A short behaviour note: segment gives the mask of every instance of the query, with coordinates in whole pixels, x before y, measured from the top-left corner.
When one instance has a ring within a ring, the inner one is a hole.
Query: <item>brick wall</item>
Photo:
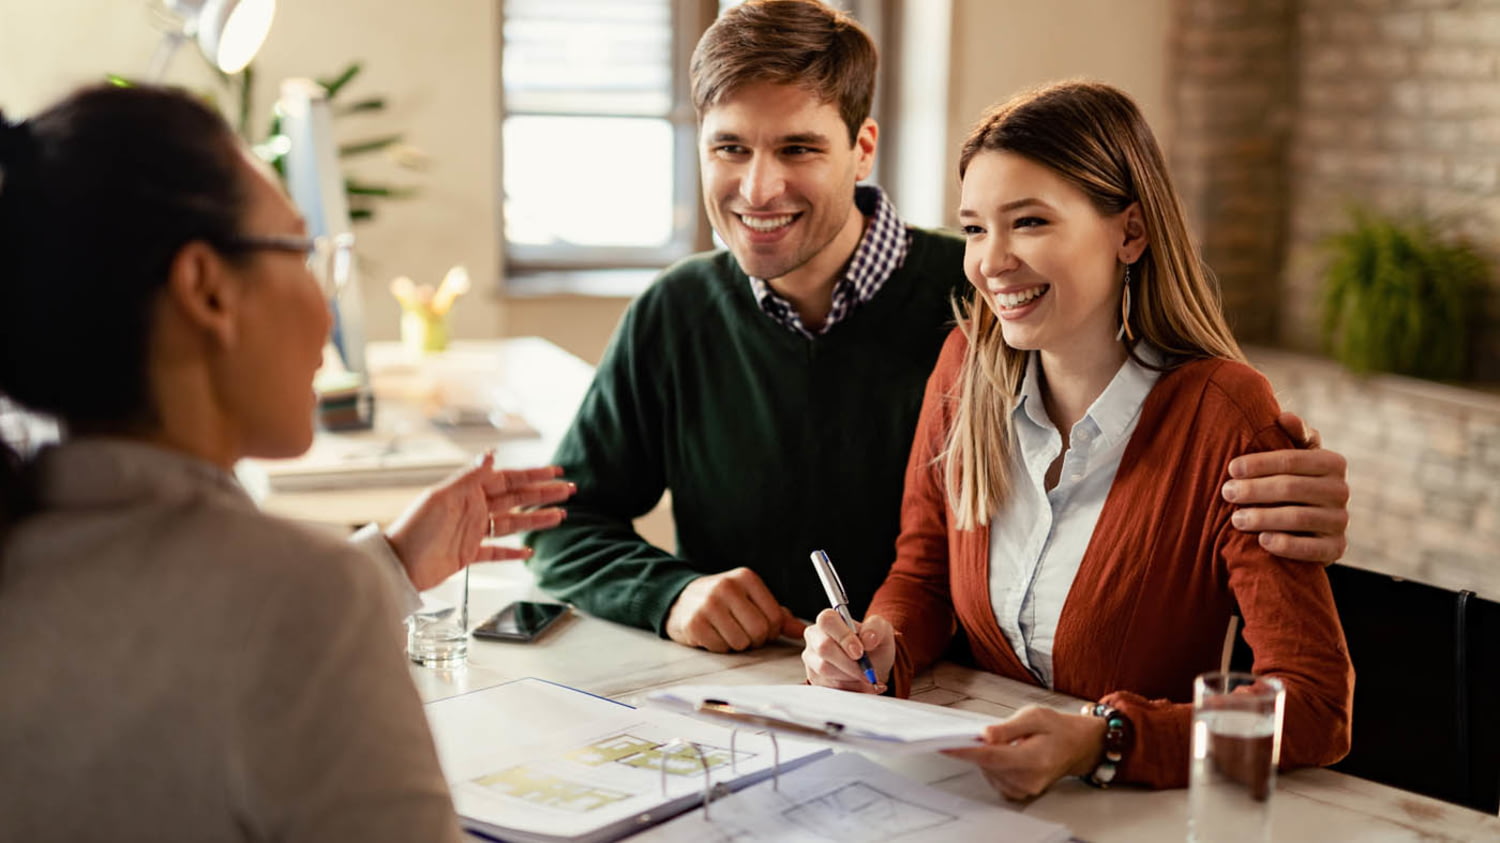
[[[1348,563],[1451,589],[1470,589],[1490,600],[1500,600],[1500,392],[1482,392],[1394,376],[1356,378],[1334,363],[1291,352],[1250,348],[1251,359],[1271,381],[1284,408],[1300,413],[1318,428],[1327,445],[1348,457],[1351,492]]]
[[[1495,256],[1500,253],[1500,0],[1174,0],[1169,89],[1177,119],[1172,131],[1173,170],[1208,261],[1220,277],[1227,310],[1241,339],[1305,351],[1317,350],[1325,237],[1343,228],[1353,201],[1392,213],[1414,210],[1449,218],[1452,228]],[[1331,361],[1262,348],[1251,355],[1276,386],[1284,406],[1305,415],[1350,462],[1350,564],[1500,599],[1500,390],[1476,391],[1390,376],[1355,378]],[[1493,279],[1474,351],[1474,377],[1500,381],[1500,279]]]
[[[1286,151],[1295,100],[1295,10],[1290,0],[1177,0],[1170,37],[1170,93],[1175,120],[1170,167],[1206,260],[1221,280],[1226,313],[1240,338],[1255,341],[1274,341],[1280,301],[1276,283],[1284,258],[1288,197]]]
[[[1317,349],[1318,305],[1321,272],[1327,261],[1319,241],[1345,224],[1347,204],[1355,200],[1392,213],[1411,209],[1451,217],[1454,230],[1472,238],[1493,256],[1500,248],[1500,0],[1304,0],[1297,16],[1299,94],[1290,148],[1291,210],[1280,343],[1298,348]],[[1491,291],[1482,337],[1476,342],[1474,376],[1487,380],[1500,378],[1500,320]]]
[[[1493,256],[1500,254],[1500,0],[1176,0],[1171,41],[1171,95],[1177,118],[1172,134],[1173,168],[1208,261],[1220,277],[1229,314],[1241,338],[1307,350],[1317,350],[1321,275],[1327,261],[1321,241],[1346,224],[1348,207],[1355,201],[1387,212],[1419,211],[1451,219],[1453,230],[1471,238]],[[1483,329],[1475,343],[1472,375],[1479,380],[1500,380],[1500,279],[1496,279],[1481,307]]]

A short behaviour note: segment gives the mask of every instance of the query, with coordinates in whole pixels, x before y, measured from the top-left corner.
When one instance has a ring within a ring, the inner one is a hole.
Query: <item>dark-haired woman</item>
[[[230,475],[238,458],[295,456],[311,443],[312,380],[329,327],[329,312],[303,257],[309,246],[303,224],[279,188],[253,163],[217,115],[185,95],[157,89],[97,88],[75,94],[28,122],[0,121],[0,394],[61,421],[64,441],[27,461],[0,450],[0,840],[451,840],[460,834],[400,645],[400,599],[390,574],[369,553],[259,513]],[[519,553],[480,547],[492,517],[504,530],[553,526],[563,517],[555,507],[520,516],[514,506],[557,502],[569,493],[552,468],[500,472],[488,458],[424,497],[386,536],[369,536],[367,546],[396,559],[415,588],[430,586],[470,561]]]

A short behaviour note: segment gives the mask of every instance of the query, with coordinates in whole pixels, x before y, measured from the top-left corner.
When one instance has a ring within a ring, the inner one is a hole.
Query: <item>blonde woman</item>
[[[1231,526],[1232,507],[1218,497],[1225,466],[1235,454],[1291,447],[1268,383],[1247,364],[1222,315],[1214,285],[1202,266],[1154,137],[1129,96],[1104,84],[1071,81],[1024,94],[986,114],[963,146],[960,166],[966,274],[978,299],[960,318],[929,381],[908,467],[896,561],[857,637],[827,611],[808,632],[804,660],[811,682],[854,690],[908,693],[912,675],[938,659],[961,628],[980,667],[1099,702],[1078,716],[1032,707],[989,729],[986,747],[954,753],[977,762],[998,791],[1011,798],[1035,795],[1063,776],[1171,787],[1186,784],[1192,677],[1218,664],[1228,620],[1239,609],[1257,673],[1279,676],[1287,686],[1282,765],[1328,765],[1347,752],[1353,673],[1325,575],[1316,565],[1290,564]],[[854,659],[868,652],[880,684],[866,684]]]

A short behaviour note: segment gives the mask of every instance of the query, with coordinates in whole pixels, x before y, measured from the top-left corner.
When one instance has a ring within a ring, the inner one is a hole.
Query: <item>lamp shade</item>
[[[167,6],[182,18],[185,35],[195,38],[200,48],[210,62],[226,73],[238,73],[254,58],[267,36],[275,13],[275,0],[168,0]]]

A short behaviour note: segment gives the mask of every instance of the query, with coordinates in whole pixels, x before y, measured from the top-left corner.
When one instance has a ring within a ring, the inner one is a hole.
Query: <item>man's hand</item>
[[[739,651],[762,646],[780,635],[800,638],[805,626],[777,601],[761,578],[749,568],[742,567],[718,574],[702,576],[690,582],[679,595],[670,610],[665,630],[671,639],[680,643],[717,652]]]
[[[495,469],[492,454],[487,452],[476,465],[423,492],[386,532],[387,538],[406,570],[409,578],[419,591],[434,587],[471,562],[527,558],[530,548],[513,548],[484,543],[486,539],[520,531],[553,528],[564,519],[565,510],[555,507],[520,512],[518,508],[540,506],[564,501],[577,490],[573,483],[557,480],[562,470],[556,466],[513,470]]]
[[[1284,412],[1277,421],[1303,449],[1265,452],[1237,457],[1228,465],[1231,478],[1222,489],[1224,500],[1238,505],[1231,522],[1242,531],[1259,533],[1260,546],[1275,554],[1294,559],[1329,564],[1341,558],[1346,548],[1348,486],[1346,480],[1346,461],[1342,455],[1322,448],[1319,433],[1308,428],[1297,415]]]
[[[1026,706],[1003,722],[986,727],[984,734],[985,746],[968,749],[945,750],[944,754],[977,763],[990,784],[1008,800],[1027,800],[1039,795],[1059,779],[1069,775],[1082,776],[1092,772],[1102,758],[1105,721],[1097,717],[1067,714],[1036,706]]]

